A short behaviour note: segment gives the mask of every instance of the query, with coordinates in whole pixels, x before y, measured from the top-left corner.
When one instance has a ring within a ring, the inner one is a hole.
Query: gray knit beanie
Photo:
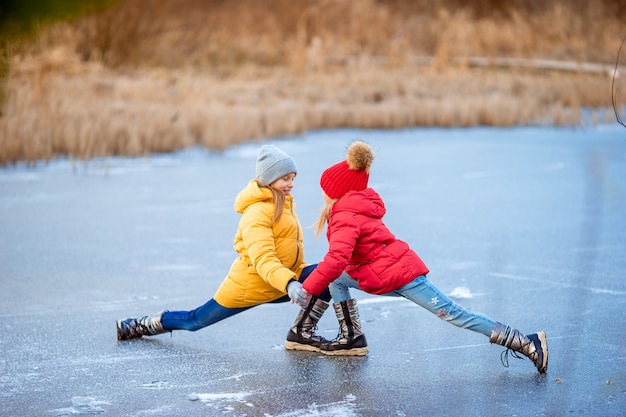
[[[297,173],[297,169],[294,160],[285,153],[273,145],[265,145],[261,147],[256,163],[256,178],[260,186],[267,186],[283,176],[293,172],[293,173]]]

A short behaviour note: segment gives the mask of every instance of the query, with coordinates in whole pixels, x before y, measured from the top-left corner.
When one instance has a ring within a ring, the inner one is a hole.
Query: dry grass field
[[[300,133],[321,128],[398,128],[416,126],[457,126],[570,125],[614,121],[611,84],[618,50],[626,32],[626,5],[623,1],[523,0],[281,0],[121,0],[107,11],[40,28],[35,39],[7,45],[8,71],[3,82],[4,99],[0,121],[0,165],[45,160],[60,156],[83,159],[113,155],[133,156],[172,151],[191,146],[222,149],[240,142]],[[626,103],[626,77],[615,77],[618,109]]]

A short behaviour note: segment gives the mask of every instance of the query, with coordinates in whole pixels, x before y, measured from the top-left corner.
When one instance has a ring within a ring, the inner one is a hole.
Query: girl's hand
[[[307,307],[309,303],[311,298],[311,294],[310,294],[303,289],[301,283],[297,281],[291,281],[287,286],[287,291],[290,298],[292,304],[297,304],[303,309]]]

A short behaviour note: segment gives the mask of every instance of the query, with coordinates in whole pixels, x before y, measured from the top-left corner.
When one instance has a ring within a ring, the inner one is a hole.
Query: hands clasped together
[[[304,290],[301,283],[297,281],[291,281],[287,286],[287,291],[290,298],[292,304],[297,304],[303,309],[307,307],[311,298],[311,294]]]

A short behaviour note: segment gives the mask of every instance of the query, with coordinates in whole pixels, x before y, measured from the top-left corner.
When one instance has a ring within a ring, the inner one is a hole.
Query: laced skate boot
[[[117,320],[117,335],[118,341],[120,341],[137,338],[144,336],[149,336],[167,332],[162,326],[161,321],[162,314],[167,311],[164,311],[157,314],[146,316],[139,319],[133,318],[123,319]]]
[[[327,355],[361,356],[366,355],[369,351],[366,339],[361,327],[357,305],[355,299],[351,299],[343,302],[333,304],[338,321],[339,321],[340,331],[336,339],[320,344],[320,352]]]
[[[317,330],[317,323],[328,307],[329,303],[316,297],[312,297],[306,308],[301,310],[288,333],[287,338],[284,344],[285,348],[289,350],[314,351],[316,352],[320,350],[320,344],[328,341],[322,337],[315,334],[315,330]]]
[[[548,350],[546,334],[542,331],[535,334],[525,335],[519,331],[501,323],[497,322],[495,325],[490,338],[490,342],[504,346],[508,349],[502,352],[501,360],[504,366],[508,368],[508,355],[510,350],[512,356],[523,360],[523,358],[516,353],[518,352],[529,358],[534,364],[540,373],[546,373],[548,365]]]

